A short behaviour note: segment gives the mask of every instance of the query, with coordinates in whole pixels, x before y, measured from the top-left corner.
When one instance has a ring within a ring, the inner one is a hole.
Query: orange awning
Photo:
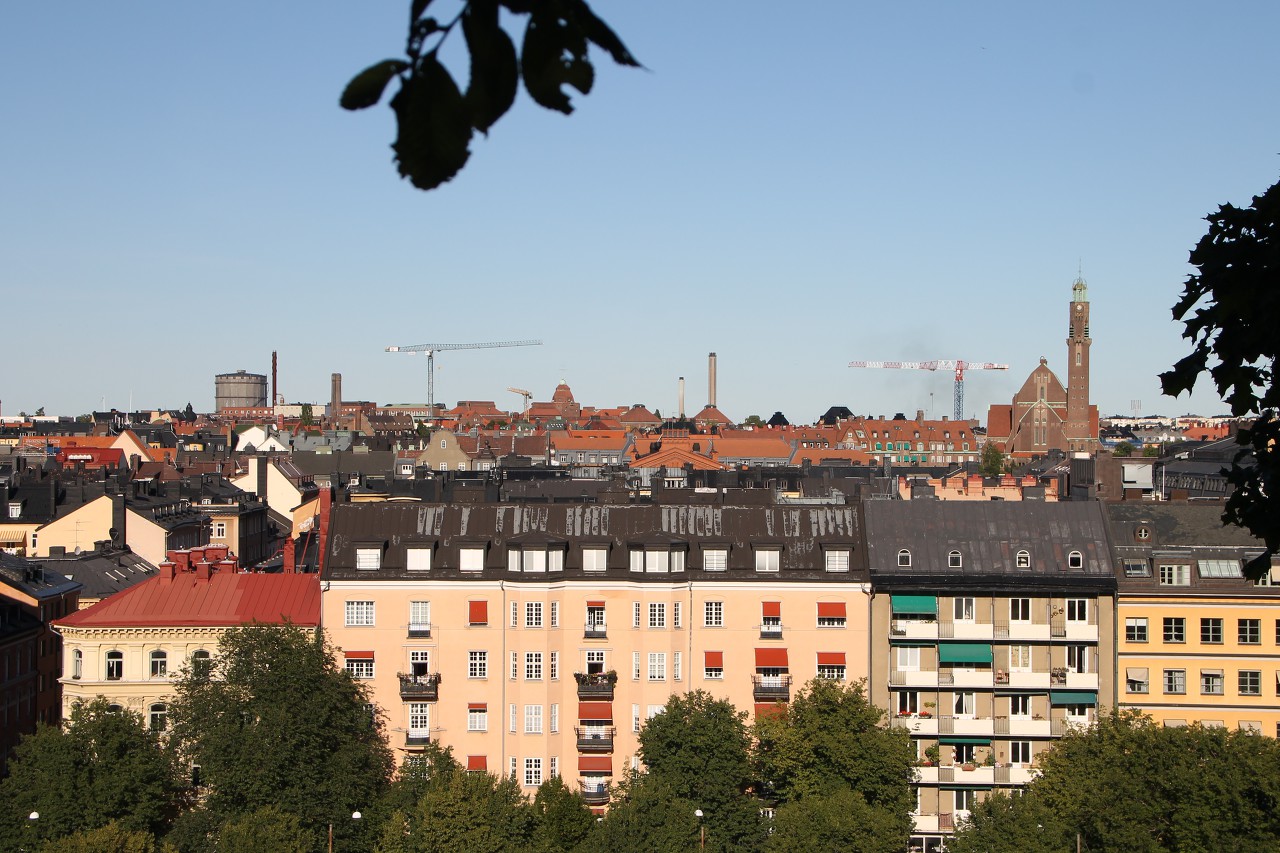
[[[466,771],[487,772],[487,756],[481,755],[468,755],[466,762]]]
[[[755,648],[755,659],[757,668],[788,668],[788,657],[786,648]]]
[[[578,716],[580,720],[607,720],[611,721],[613,719],[611,703],[605,702],[580,702]]]
[[[780,618],[781,614],[781,602],[771,601],[764,601],[762,604],[762,616],[766,618]]]
[[[468,703],[468,711],[487,711],[487,703]]]
[[[374,660],[374,651],[344,651],[345,660]]]
[[[612,775],[612,760],[610,756],[579,756],[578,768],[580,773],[599,775]]]
[[[822,666],[826,665],[833,666],[844,666],[846,662],[846,656],[844,652],[817,652],[817,665]]]
[[[723,668],[723,652],[719,651],[705,651],[705,667],[710,668]]]
[[[819,602],[817,605],[817,616],[820,618],[846,618],[846,606],[845,602]]]
[[[586,604],[587,607],[605,607],[605,601],[587,601]]]
[[[472,625],[488,625],[487,610],[487,601],[468,601],[469,611],[469,623]]]
[[[786,706],[781,703],[773,703],[769,704],[755,704],[755,715],[757,719],[767,716],[780,716],[786,713]]]

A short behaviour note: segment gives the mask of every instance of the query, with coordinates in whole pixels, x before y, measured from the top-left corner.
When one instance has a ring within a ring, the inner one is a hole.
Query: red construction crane
[[[851,361],[849,367],[861,368],[910,369],[935,371],[940,370],[954,370],[953,398],[954,420],[959,421],[964,420],[964,373],[969,370],[1008,370],[1009,366],[1004,364],[958,360],[935,360],[920,362],[878,361]]]

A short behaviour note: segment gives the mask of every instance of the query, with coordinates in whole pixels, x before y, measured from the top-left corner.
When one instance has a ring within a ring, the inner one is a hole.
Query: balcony
[[[582,796],[585,802],[589,805],[599,805],[608,804],[610,797],[608,784],[589,784],[585,782],[580,783]]]
[[[777,640],[782,639],[783,633],[783,627],[781,623],[765,623],[760,626],[759,631],[760,639],[772,639]]]
[[[575,672],[574,677],[577,684],[577,693],[579,700],[612,701],[614,696],[614,689],[617,679],[616,671],[611,670],[603,673],[587,673]]]
[[[616,729],[611,727],[574,727],[577,740],[577,749],[581,752],[612,752]]]
[[[422,675],[412,675],[400,673],[398,677],[400,684],[400,695],[402,699],[418,701],[438,701],[439,672]]]
[[[938,677],[938,684],[947,686],[975,688],[991,688],[994,683],[994,673],[989,669],[981,669],[948,667],[939,670]]]
[[[754,701],[764,703],[777,701],[790,702],[791,675],[752,675]]]
[[[406,733],[405,741],[406,747],[421,747],[430,743],[430,736],[428,730],[411,730]]]
[[[607,639],[607,628],[605,622],[589,622],[584,625],[584,639]]]
[[[911,639],[937,639],[939,635],[938,622],[933,620],[898,619],[894,618],[891,623],[890,633],[894,638]]]
[[[942,734],[988,736],[993,733],[993,720],[988,717],[964,716],[945,714],[937,717],[937,731]]]
[[[410,622],[408,625],[408,631],[407,633],[409,638],[431,638],[431,626],[429,622]]]

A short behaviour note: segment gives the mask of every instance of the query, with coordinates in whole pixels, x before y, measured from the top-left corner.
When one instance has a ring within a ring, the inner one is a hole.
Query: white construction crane
[[[445,351],[483,349],[542,345],[542,340],[516,340],[510,341],[464,343],[431,343],[402,346],[388,346],[385,351],[410,354],[425,353],[428,360],[428,404],[429,418],[434,419],[436,415],[434,407],[434,353]]]
[[[530,391],[514,387],[508,387],[506,390],[522,397],[523,405],[521,412],[522,415],[528,411],[532,395]]]
[[[959,421],[964,420],[964,373],[968,370],[1009,370],[1009,365],[986,362],[975,362],[960,360],[935,360],[920,362],[876,361],[851,361],[848,367],[861,368],[936,370],[954,370],[953,400],[954,420]]]

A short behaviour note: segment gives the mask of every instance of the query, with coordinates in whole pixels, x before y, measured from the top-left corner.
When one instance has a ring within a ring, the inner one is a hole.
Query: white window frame
[[[706,601],[704,605],[704,627],[717,628],[724,626],[724,605],[723,601]]]
[[[432,548],[428,546],[411,546],[406,549],[406,570],[412,572],[430,572],[432,565]]]
[[[824,570],[827,572],[835,572],[846,573],[850,571],[851,550],[847,549],[826,549],[824,552]]]
[[[459,550],[459,572],[482,572],[484,568],[485,550],[484,546],[461,546]]]
[[[901,672],[915,672],[920,671],[920,654],[921,648],[918,646],[897,646],[897,670]]]
[[[771,548],[757,548],[754,553],[755,571],[765,573],[776,573],[780,571],[780,559],[781,549]]]
[[[1159,576],[1159,586],[1190,586],[1190,566],[1183,564],[1164,564],[1159,566],[1158,572]]]
[[[583,547],[582,552],[582,568],[584,572],[603,572],[607,570],[607,549],[603,547]]]
[[[543,652],[525,652],[525,680],[530,681],[539,681],[543,680]]]
[[[468,678],[479,679],[487,679],[487,651],[483,650],[470,650],[468,653]]]
[[[358,570],[377,570],[381,568],[381,564],[382,548],[375,546],[357,546],[355,549],[355,568]]]
[[[543,606],[542,602],[534,601],[529,601],[525,603],[525,628],[543,628]]]
[[[370,600],[346,600],[345,605],[345,627],[375,627],[375,602]]]
[[[666,628],[666,605],[662,602],[650,602],[648,606],[648,628],[653,629],[662,629]]]
[[[648,654],[648,675],[647,680],[651,682],[666,680],[666,652],[652,652]]]
[[[487,732],[488,711],[486,707],[481,709],[473,708],[468,708],[468,723],[467,730],[470,732]]]
[[[727,560],[728,550],[723,548],[712,548],[703,550],[703,570],[713,572],[722,572],[727,570]]]
[[[353,679],[362,680],[370,680],[374,678],[374,660],[365,658],[358,659],[345,659],[345,669],[350,674]]]
[[[963,568],[963,558],[961,552],[957,550],[951,550],[948,555],[948,568]]]
[[[431,605],[430,601],[419,601],[410,601],[409,619],[408,628],[411,631],[431,630]]]
[[[524,734],[543,734],[543,706],[540,704],[526,704],[524,707]]]

